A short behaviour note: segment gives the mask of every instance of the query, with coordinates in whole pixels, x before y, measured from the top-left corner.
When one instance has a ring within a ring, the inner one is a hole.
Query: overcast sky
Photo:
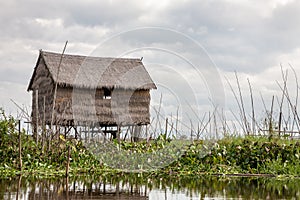
[[[9,99],[15,100],[18,104],[30,107],[31,103],[31,96],[26,90],[38,56],[39,49],[57,52],[62,52],[65,41],[69,40],[66,53],[88,55],[121,57],[143,57],[143,61],[152,78],[159,87],[158,91],[152,93],[152,105],[158,105],[161,93],[163,93],[163,111],[174,114],[178,105],[184,110],[192,108],[201,114],[211,108],[210,99],[217,104],[224,105],[227,110],[236,108],[233,97],[225,80],[226,76],[231,82],[235,88],[234,71],[238,72],[245,98],[249,95],[247,77],[251,82],[257,102],[260,98],[260,92],[269,101],[273,95],[281,94],[276,82],[281,80],[280,65],[287,70],[290,63],[297,73],[300,74],[300,1],[292,0],[203,0],[199,1],[193,0],[124,1],[118,0],[74,0],[70,1],[11,0],[0,2],[0,107],[4,107],[7,112],[16,113],[16,108]],[[290,79],[291,96],[295,89],[293,76],[290,72]],[[189,113],[187,117],[191,119],[193,114]]]

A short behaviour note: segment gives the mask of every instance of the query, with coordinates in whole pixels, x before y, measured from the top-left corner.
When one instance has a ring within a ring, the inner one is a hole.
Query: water
[[[94,176],[82,176],[67,178],[27,178],[21,177],[6,179],[0,179],[0,199],[99,199],[110,200],[117,199],[121,200],[130,199],[137,200],[152,199],[158,200],[162,199],[173,200],[216,199],[300,199],[300,179],[288,179],[249,177],[226,177],[204,176],[195,178],[173,177],[156,177],[137,174],[121,174],[117,176],[110,175]]]

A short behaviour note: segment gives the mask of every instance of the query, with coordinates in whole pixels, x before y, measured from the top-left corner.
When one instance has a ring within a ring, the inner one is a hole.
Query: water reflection
[[[7,179],[0,179],[0,199],[94,199],[104,199],[108,200],[117,199],[123,200],[128,199],[138,200],[149,199],[215,199],[300,199],[300,179],[284,179],[244,177],[217,177],[213,176],[193,177],[158,177],[142,174],[120,174],[117,176],[107,174],[99,176],[84,176],[72,177],[68,179],[64,178],[54,179],[46,178],[26,178],[22,177]]]

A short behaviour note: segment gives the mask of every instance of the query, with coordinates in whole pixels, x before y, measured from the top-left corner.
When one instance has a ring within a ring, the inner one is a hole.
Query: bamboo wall
[[[150,115],[149,111],[150,99],[150,90],[131,90],[117,89],[112,91],[111,99],[103,99],[104,91],[103,89],[99,89],[95,90],[91,89],[74,89],[70,87],[64,87],[58,86],[57,90],[54,114],[54,119],[53,124],[66,125],[91,125],[95,124],[103,126],[104,125],[115,125],[119,124],[126,125],[141,125],[150,123]],[[36,124],[36,95],[38,95],[38,118],[39,124],[45,123],[49,125],[51,122],[53,105],[54,87],[55,87],[50,74],[43,61],[41,60],[36,70],[36,74],[32,86],[33,90],[32,97],[32,119],[34,124]]]
[[[50,124],[51,116],[51,112],[48,111],[52,110],[53,103],[53,99],[54,85],[50,74],[45,65],[44,61],[41,61],[38,66],[36,70],[36,75],[33,82],[32,86],[33,90],[32,97],[32,119],[33,123],[36,123],[36,107],[39,111],[38,112],[38,119],[40,124],[42,123],[43,119],[45,119],[47,124]],[[38,108],[36,104],[36,103],[37,101],[38,103]],[[38,99],[36,99],[37,97],[38,95]]]
[[[75,123],[79,125],[82,124],[91,124],[98,123],[101,125],[115,125],[120,124],[124,125],[141,124],[150,124],[150,119],[149,109],[150,101],[150,94],[149,90],[140,90],[136,91],[119,89],[112,92],[111,99],[103,99],[104,92],[103,89],[91,90],[93,89],[79,89],[65,88],[59,87],[57,91],[56,106],[56,114],[57,120],[65,123],[74,119]]]

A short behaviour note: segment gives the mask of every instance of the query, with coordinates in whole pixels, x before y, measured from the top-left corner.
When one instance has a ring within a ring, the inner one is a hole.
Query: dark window
[[[111,99],[111,95],[112,91],[110,89],[104,88],[104,92],[103,99]]]

